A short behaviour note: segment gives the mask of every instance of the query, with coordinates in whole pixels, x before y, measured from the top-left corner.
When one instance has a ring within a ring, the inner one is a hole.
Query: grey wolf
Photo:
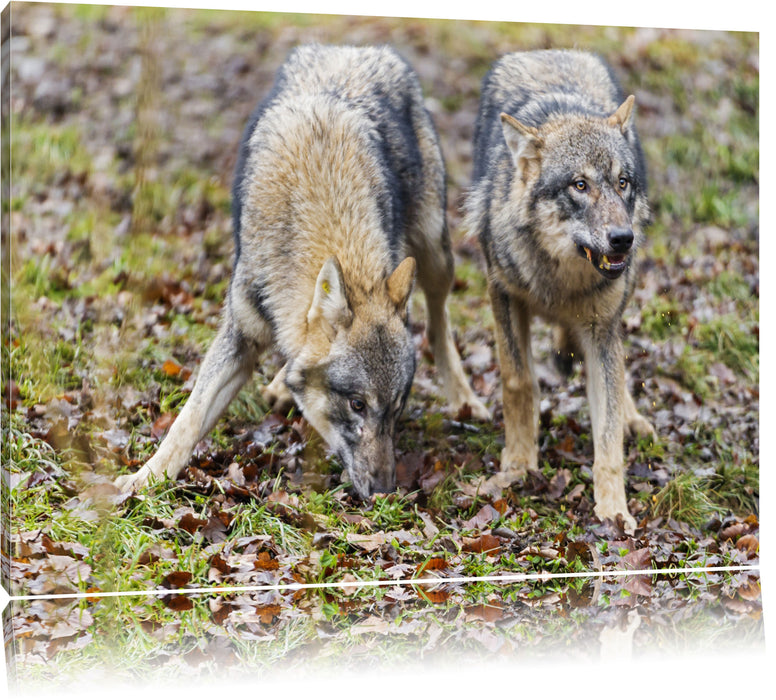
[[[532,316],[539,316],[556,325],[557,358],[560,366],[570,369],[575,352],[584,355],[594,448],[593,469],[595,512],[601,519],[621,515],[629,529],[636,525],[628,510],[625,496],[623,444],[625,429],[644,436],[655,434],[649,422],[639,415],[626,385],[620,318],[636,284],[635,256],[649,218],[644,158],[633,122],[634,96],[626,98],[608,66],[600,58],[583,52],[552,50],[509,54],[497,61],[484,79],[474,137],[473,181],[465,206],[465,225],[478,236],[486,260],[489,294],[493,310],[502,383],[505,438],[499,483],[508,484],[538,465],[538,383],[534,372],[529,333]]]
[[[157,451],[139,471],[116,480],[122,490],[135,489],[164,474],[174,479],[187,463],[195,444],[208,433],[243,385],[251,378],[261,352],[273,346],[286,360],[285,366],[263,392],[269,402],[284,405],[293,401],[343,464],[358,495],[363,497],[395,488],[394,432],[415,375],[415,350],[408,328],[408,304],[416,275],[427,305],[427,331],[443,393],[452,411],[469,404],[474,415],[485,419],[489,414],[466,382],[444,306],[453,278],[453,261],[445,215],[445,172],[437,137],[415,73],[392,49],[309,45],[296,48],[278,70],[273,89],[257,107],[243,134],[233,186],[234,265],[220,328],[201,365],[192,393]]]

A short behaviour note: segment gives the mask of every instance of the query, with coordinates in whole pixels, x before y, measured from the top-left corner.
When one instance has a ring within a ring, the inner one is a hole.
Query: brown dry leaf
[[[268,604],[255,607],[255,611],[258,616],[261,623],[269,626],[281,614],[282,610],[281,606],[277,604]]]
[[[162,369],[163,373],[167,375],[167,376],[176,377],[180,374],[183,368],[182,366],[173,360],[168,359],[163,362]]]
[[[383,545],[388,541],[384,531],[380,531],[373,534],[347,533],[346,537],[346,541],[368,552],[374,551]]]
[[[572,504],[579,500],[584,492],[585,488],[585,485],[580,483],[574,486],[568,493],[563,496],[563,501]]]
[[[758,601],[761,597],[761,586],[759,581],[752,581],[750,580],[741,585],[737,590],[739,596],[745,600],[752,601]]]
[[[479,553],[484,553],[490,556],[496,556],[500,554],[501,550],[500,546],[501,542],[498,538],[490,534],[484,534],[478,538],[471,538],[463,537],[463,550],[468,552]]]
[[[451,595],[449,591],[441,588],[437,589],[429,589],[418,588],[417,591],[419,597],[435,604],[439,604],[447,602]]]
[[[47,553],[74,557],[81,560],[89,554],[89,549],[78,543],[71,543],[55,542],[45,533],[43,533],[40,542]]]
[[[221,554],[217,553],[213,554],[209,560],[210,567],[220,574],[224,575],[228,574],[231,568],[227,562]]]
[[[230,603],[219,598],[209,600],[209,605],[211,612],[211,617],[214,623],[220,626],[222,626],[234,607]]]
[[[447,568],[447,561],[442,557],[432,557],[418,565],[416,572],[418,575],[426,571],[442,570]]]
[[[190,572],[180,571],[175,571],[168,574],[162,579],[161,584],[164,588],[173,589],[177,589],[182,588],[189,583],[192,578],[192,574]]]
[[[262,551],[257,554],[254,564],[254,569],[261,570],[276,570],[279,568],[279,564],[277,560],[271,556],[270,552]]]
[[[482,620],[486,622],[495,622],[501,619],[504,613],[503,608],[497,605],[485,604],[479,604],[465,607],[465,613],[468,620]]]
[[[178,527],[193,535],[194,533],[208,524],[208,520],[198,518],[189,512],[183,515],[178,522]]]
[[[549,483],[547,495],[550,499],[555,500],[559,499],[563,494],[572,477],[570,470],[564,468],[557,471],[553,476]],[[569,435],[566,440],[570,439],[573,449],[573,439]]]
[[[592,561],[593,557],[590,544],[583,542],[573,541],[566,544],[566,558],[570,563],[579,558],[584,563],[588,564]]]
[[[736,522],[720,531],[720,541],[734,540],[749,531],[749,526],[745,523],[741,522]]]
[[[194,606],[193,601],[186,595],[175,594],[170,596],[164,596],[162,599],[165,605],[172,610],[177,611],[184,611],[191,610]]]
[[[206,523],[202,528],[202,535],[207,541],[217,544],[223,542],[227,539],[227,534],[233,517],[228,513],[221,511],[217,511],[210,515]]]
[[[434,490],[434,488],[446,478],[447,474],[441,462],[437,461],[432,470],[420,476],[418,482],[424,493],[429,494]]]
[[[472,529],[470,530],[480,529],[488,525],[500,517],[500,512],[490,504],[486,504],[470,519],[462,523],[462,527],[465,529]]]
[[[505,499],[501,498],[494,501],[492,505],[496,510],[502,517],[507,513],[510,508],[508,503]]]
[[[652,586],[651,579],[645,575],[641,575],[637,576],[625,576],[622,582],[623,588],[633,594],[648,596],[652,595]]]
[[[420,452],[411,452],[403,455],[396,465],[396,483],[398,487],[409,490],[413,489],[422,470],[424,465],[424,453]]]
[[[629,552],[621,558],[621,562],[626,569],[646,569],[650,568],[651,562],[651,553],[649,547],[646,547]]]
[[[151,427],[151,433],[152,437],[159,439],[164,436],[164,435],[176,418],[175,414],[169,413],[165,413],[155,420]]]
[[[392,626],[388,621],[381,617],[372,615],[363,621],[355,624],[347,631],[352,635],[377,633],[378,634],[386,634],[391,630]]]
[[[757,536],[751,534],[747,534],[741,536],[736,543],[736,548],[741,551],[745,551],[749,553],[757,553],[759,550],[759,540]]]

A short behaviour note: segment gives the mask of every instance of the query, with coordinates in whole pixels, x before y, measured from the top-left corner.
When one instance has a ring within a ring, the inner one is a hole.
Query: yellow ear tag
[[[325,294],[329,294],[331,290],[330,283],[326,280],[325,279],[322,283],[322,289]]]

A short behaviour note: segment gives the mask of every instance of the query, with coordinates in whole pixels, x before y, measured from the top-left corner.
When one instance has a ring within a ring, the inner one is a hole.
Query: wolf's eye
[[[578,180],[574,181],[573,186],[577,191],[582,192],[586,191],[587,189],[587,184],[585,180],[579,179],[581,180]]]
[[[354,399],[350,399],[349,405],[352,410],[357,413],[361,413],[365,410],[366,406],[365,402],[361,399],[357,398],[352,398]]]
[[[620,177],[618,183],[620,190],[624,190],[627,189],[629,182],[627,178],[625,177]]]

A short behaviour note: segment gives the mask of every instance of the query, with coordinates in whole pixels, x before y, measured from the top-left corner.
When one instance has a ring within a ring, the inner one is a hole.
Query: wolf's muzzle
[[[629,228],[617,228],[609,231],[608,236],[608,241],[612,252],[616,255],[622,255],[628,252],[633,245],[634,237],[633,231]]]
[[[627,267],[629,262],[629,254],[634,241],[633,231],[629,228],[614,228],[609,231],[607,235],[608,248],[606,251],[596,250],[580,244],[576,244],[580,254],[585,257],[602,276],[608,279],[615,279],[621,275]]]

